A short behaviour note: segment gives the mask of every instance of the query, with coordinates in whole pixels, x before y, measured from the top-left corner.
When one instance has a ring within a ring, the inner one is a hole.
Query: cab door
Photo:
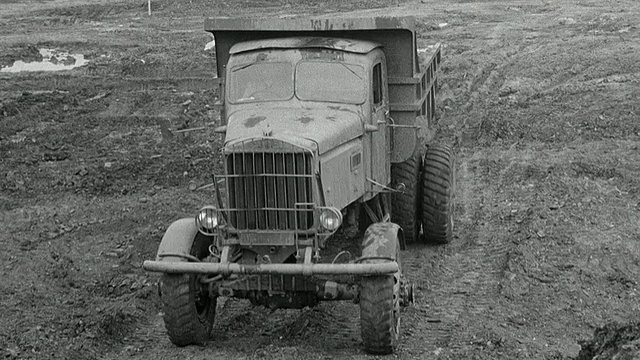
[[[371,130],[370,135],[371,171],[370,175],[372,180],[379,184],[386,185],[390,184],[390,146],[387,121],[389,107],[386,83],[386,66],[384,57],[379,57],[372,67],[370,103],[371,105]],[[369,182],[373,193],[376,193],[382,190],[381,186]]]

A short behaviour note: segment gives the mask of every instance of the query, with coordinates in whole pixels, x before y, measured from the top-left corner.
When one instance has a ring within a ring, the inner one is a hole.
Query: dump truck
[[[215,189],[195,216],[174,221],[167,229],[158,248],[156,259],[143,262],[147,271],[160,272],[159,290],[164,306],[164,320],[170,341],[179,346],[208,341],[214,320],[218,297],[242,298],[269,308],[306,308],[327,300],[349,300],[359,305],[363,349],[372,354],[392,354],[399,339],[400,309],[414,302],[414,288],[403,274],[400,252],[410,242],[449,243],[453,233],[454,158],[450,146],[434,143],[435,97],[442,47],[438,44],[418,50],[414,17],[240,18],[217,17],[205,19],[205,30],[214,34],[219,87],[220,124],[213,130],[225,138],[221,150],[224,169],[213,175]],[[354,249],[346,243],[354,240],[338,230],[348,227],[359,230]],[[351,249],[323,255],[329,243]]]

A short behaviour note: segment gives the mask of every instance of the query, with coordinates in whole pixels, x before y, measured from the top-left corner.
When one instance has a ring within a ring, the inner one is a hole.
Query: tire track
[[[418,302],[414,308],[407,311],[405,327],[412,335],[424,339],[424,352],[440,352],[439,348],[446,347],[448,352],[470,346],[473,336],[483,332],[480,319],[492,317],[499,304],[500,286],[508,253],[513,248],[507,237],[499,237],[493,229],[497,228],[491,225],[495,210],[487,211],[483,205],[485,197],[491,196],[498,191],[495,184],[484,178],[476,169],[475,165],[480,159],[476,157],[472,159],[463,159],[457,170],[457,178],[458,186],[456,196],[458,202],[455,217],[457,225],[454,233],[457,237],[448,246],[412,249],[404,254],[406,274],[417,284]]]

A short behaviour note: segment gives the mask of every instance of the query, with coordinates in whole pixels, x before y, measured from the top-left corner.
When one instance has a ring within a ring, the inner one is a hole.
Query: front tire
[[[199,277],[195,274],[163,274],[161,281],[161,297],[163,305],[165,327],[172,343],[178,346],[183,346],[202,343],[208,340],[214,323],[217,297],[211,296],[206,285],[201,283]],[[202,259],[208,255],[208,248],[210,240],[199,233],[194,240],[191,253],[195,257]]]
[[[360,286],[360,303],[361,333],[365,351],[372,354],[376,354],[380,355],[393,353],[397,345],[399,334],[399,326],[400,322],[399,313],[399,283],[394,275],[389,275],[385,276],[375,276],[363,277]]]
[[[398,343],[400,324],[401,285],[402,269],[400,258],[400,243],[398,239],[399,225],[392,223],[375,223],[366,231],[363,243],[362,255],[364,263],[374,263],[390,261],[395,261],[398,265],[398,270],[395,274],[383,275],[362,276],[360,283],[360,296],[359,300],[360,308],[361,334],[365,351],[372,354],[392,354]]]

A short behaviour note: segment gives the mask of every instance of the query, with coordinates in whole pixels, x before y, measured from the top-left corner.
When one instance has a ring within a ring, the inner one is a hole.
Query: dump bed
[[[245,41],[300,36],[319,36],[371,41],[381,44],[387,58],[390,110],[390,114],[395,124],[394,131],[394,148],[392,152],[392,162],[404,161],[411,156],[418,143],[415,127],[417,117],[431,121],[435,115],[435,96],[436,72],[440,62],[440,45],[424,49],[418,49],[415,32],[415,17],[378,17],[356,18],[339,17],[323,18],[296,17],[276,18],[239,18],[217,17],[205,19],[205,30],[212,33],[215,39],[218,75],[222,77],[229,58],[229,51],[234,44]]]

